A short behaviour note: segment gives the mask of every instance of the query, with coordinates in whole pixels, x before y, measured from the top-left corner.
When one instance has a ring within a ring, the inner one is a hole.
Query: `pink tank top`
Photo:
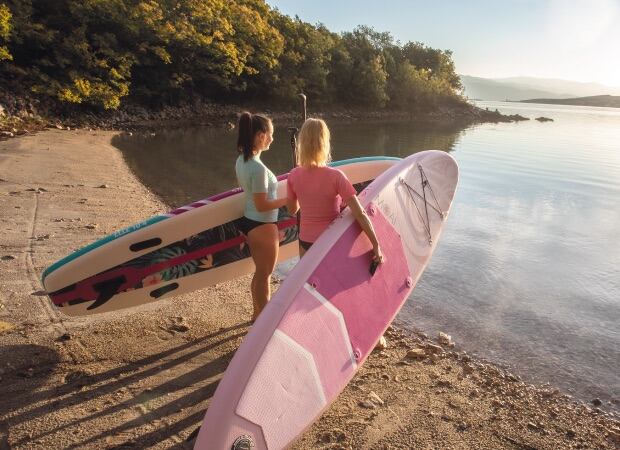
[[[328,167],[315,167],[309,168],[297,167],[289,173],[287,184],[287,195],[289,199],[297,199],[299,203],[301,212],[300,239],[307,242],[313,243],[327,227],[338,216],[342,204],[356,194],[355,189],[345,175],[339,170]]]

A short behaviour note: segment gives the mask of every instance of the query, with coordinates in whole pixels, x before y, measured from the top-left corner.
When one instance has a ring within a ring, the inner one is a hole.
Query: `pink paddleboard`
[[[413,289],[427,264],[436,245],[449,211],[458,181],[458,168],[454,159],[445,152],[432,150],[417,153],[399,162],[382,174],[360,194],[360,200],[368,214],[378,235],[386,261],[370,274],[371,244],[347,209],[336,219],[290,273],[250,331],[234,356],[210,403],[195,445],[198,450],[282,449],[288,447],[338,396],[370,353]]]

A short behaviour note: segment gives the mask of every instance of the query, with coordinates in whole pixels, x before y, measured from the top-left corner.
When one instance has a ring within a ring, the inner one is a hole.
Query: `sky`
[[[491,78],[501,78],[517,76],[528,76],[600,83],[620,88],[620,0],[353,0],[266,0],[269,5],[292,17],[296,15],[302,20],[313,24],[322,23],[333,32],[352,31],[357,25],[368,25],[379,31],[388,31],[399,42],[418,41],[434,48],[452,51],[458,74]]]

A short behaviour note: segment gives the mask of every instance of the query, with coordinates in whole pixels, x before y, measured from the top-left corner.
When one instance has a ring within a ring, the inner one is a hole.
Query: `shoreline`
[[[287,110],[274,106],[198,103],[191,105],[167,106],[158,110],[137,106],[125,106],[118,110],[101,112],[96,114],[76,111],[65,116],[37,110],[35,101],[12,99],[9,108],[0,106],[0,140],[12,138],[48,129],[72,130],[83,129],[90,131],[150,131],[173,126],[235,127],[239,112],[245,110],[265,113],[277,123],[289,126],[300,126],[302,120],[299,105]],[[518,115],[506,115],[465,102],[461,105],[439,106],[432,111],[419,111],[371,110],[359,108],[349,108],[319,107],[317,111],[312,108],[308,110],[308,117],[316,117],[335,122],[351,122],[360,120],[373,121],[389,121],[400,120],[423,124],[432,124],[438,127],[464,127],[482,123],[514,122],[528,119]]]
[[[168,209],[166,205],[143,185],[129,169],[120,151],[109,144],[116,132],[50,130],[0,142],[0,203],[7,219],[0,242],[0,284],[0,396],[5,400],[0,407],[0,448],[117,447],[191,448],[187,439],[200,423],[220,377],[248,328],[250,315],[249,276],[145,307],[84,318],[70,318],[50,307],[48,298],[40,295],[40,275],[44,267],[78,248],[123,227]],[[375,350],[342,394],[292,447],[298,450],[310,448],[350,449],[429,448],[616,448],[620,443],[620,423],[617,416],[578,402],[553,387],[532,385],[496,366],[468,356],[419,333],[410,334],[393,326],[386,334],[388,347]]]

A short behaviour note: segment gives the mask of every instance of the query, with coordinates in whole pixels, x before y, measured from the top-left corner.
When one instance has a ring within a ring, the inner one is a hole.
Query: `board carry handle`
[[[138,242],[131,244],[129,248],[131,252],[136,252],[144,250],[153,247],[158,246],[162,244],[162,239],[158,237],[150,239],[149,239]]]
[[[116,294],[118,290],[123,284],[127,282],[125,276],[119,276],[93,285],[93,289],[97,290],[99,294],[96,299],[92,304],[87,307],[87,310],[95,309],[101,306],[106,303]]]

